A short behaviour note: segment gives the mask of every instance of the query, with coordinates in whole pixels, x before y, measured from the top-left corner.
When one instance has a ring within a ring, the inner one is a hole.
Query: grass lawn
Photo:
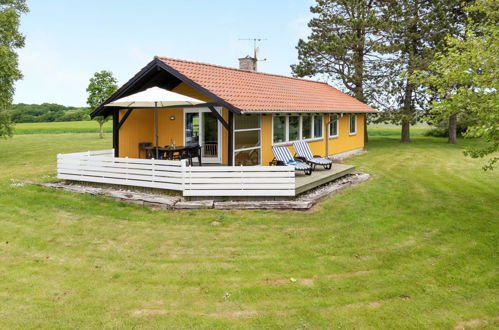
[[[99,124],[95,121],[74,121],[72,122],[55,122],[33,123],[19,123],[15,124],[15,129],[14,134],[43,134],[70,133],[99,133]],[[104,124],[104,131],[108,133],[112,132],[112,121],[109,121]]]
[[[372,180],[327,199],[311,212],[237,211],[158,211],[97,197],[79,195],[18,183],[22,179],[43,180],[54,175],[56,153],[110,147],[110,134],[102,141],[94,134],[30,134],[0,142],[0,328],[207,328],[246,327],[294,329],[317,328],[448,328],[473,326],[494,328],[499,325],[498,288],[499,172],[482,172],[482,162],[463,157],[462,147],[478,141],[460,141],[458,146],[449,146],[444,139],[415,136],[411,144],[400,144],[395,136],[372,136],[367,153],[347,160],[360,170],[372,174]]]

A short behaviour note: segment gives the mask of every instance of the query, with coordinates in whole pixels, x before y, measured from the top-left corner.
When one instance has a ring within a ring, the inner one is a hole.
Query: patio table
[[[150,146],[143,148],[148,151],[154,156],[158,154],[160,159],[167,159],[172,160],[176,158],[181,159],[188,159],[191,166],[193,165],[192,158],[197,156],[200,167],[201,165],[201,157],[200,146],[196,144],[180,146],[171,147],[173,146],[167,146],[163,147],[159,146]]]

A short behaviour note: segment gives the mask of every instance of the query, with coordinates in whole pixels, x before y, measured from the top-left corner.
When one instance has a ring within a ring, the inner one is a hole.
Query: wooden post
[[[229,166],[233,166],[233,152],[234,148],[233,147],[234,129],[233,127],[234,123],[233,116],[233,112],[229,110],[228,111],[228,160],[228,164]]]
[[[114,108],[113,113],[113,141],[114,155],[115,157],[119,157],[119,110]]]

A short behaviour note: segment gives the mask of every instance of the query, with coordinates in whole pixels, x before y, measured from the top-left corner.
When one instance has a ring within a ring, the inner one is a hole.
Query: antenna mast
[[[257,46],[257,42],[265,41],[269,39],[263,38],[240,38],[237,40],[248,41],[253,41],[254,53],[254,59],[257,61],[259,61],[258,56],[259,49]],[[268,59],[264,58],[266,59],[264,59],[260,61],[265,61]]]

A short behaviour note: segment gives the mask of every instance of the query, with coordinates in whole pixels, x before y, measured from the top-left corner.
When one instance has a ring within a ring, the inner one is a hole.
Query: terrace
[[[307,191],[329,182],[354,171],[354,166],[341,164],[334,164],[330,170],[317,169],[309,176],[301,174],[295,174],[294,166],[189,166],[187,160],[170,160],[127,158],[114,157],[114,149],[92,151],[58,155],[57,166],[57,178],[66,180],[141,187],[177,191],[186,197],[244,196],[273,197],[293,197]]]

